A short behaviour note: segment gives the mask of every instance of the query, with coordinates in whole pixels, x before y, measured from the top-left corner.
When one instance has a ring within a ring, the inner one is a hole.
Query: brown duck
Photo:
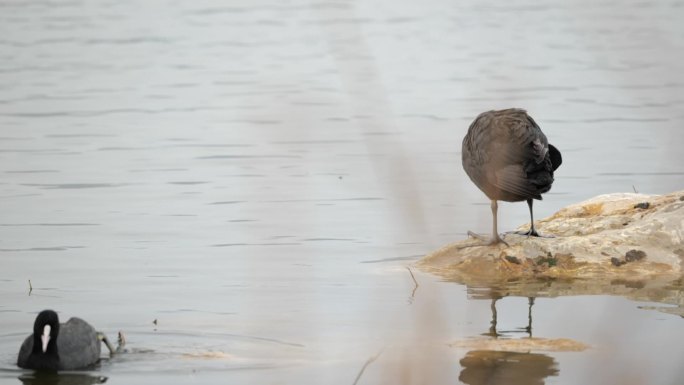
[[[546,137],[537,124],[523,109],[506,109],[481,113],[470,126],[462,144],[462,164],[465,171],[478,188],[490,199],[493,218],[493,233],[487,244],[507,243],[497,233],[497,201],[501,200],[510,202],[527,201],[529,207],[531,220],[530,230],[522,234],[533,236],[540,236],[534,227],[533,212],[533,199],[541,200],[543,194],[549,191],[554,180],[554,172],[562,163],[561,153],[553,146],[549,144]],[[479,235],[469,232],[469,235],[482,239]]]

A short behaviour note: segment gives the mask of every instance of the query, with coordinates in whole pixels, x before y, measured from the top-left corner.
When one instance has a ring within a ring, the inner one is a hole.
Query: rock
[[[628,251],[625,255],[623,259],[622,258],[612,257],[611,262],[614,266],[618,267],[627,263],[631,262],[640,261],[646,257],[646,253],[640,250],[633,249]]]
[[[445,246],[417,262],[418,268],[466,286],[468,296],[475,299],[496,298],[507,296],[532,297],[553,297],[571,295],[620,295],[637,301],[654,302],[669,305],[652,307],[660,311],[684,317],[684,198],[684,190],[676,193],[659,196],[650,196],[639,194],[613,194],[603,195],[562,209],[550,217],[536,222],[537,230],[554,238],[541,238],[507,234],[504,238],[509,245],[483,246],[480,240],[468,239]],[[650,202],[647,210],[634,206],[646,201]]]
[[[515,277],[536,277],[576,279],[581,278],[595,279],[616,278],[638,279],[667,275],[678,278],[683,272],[684,260],[684,202],[680,198],[684,191],[658,196],[628,193],[621,193],[602,195],[562,209],[550,217],[535,222],[538,232],[555,238],[543,238],[506,234],[505,239],[508,245],[483,246],[480,240],[468,239],[444,247],[423,258],[417,265],[421,269],[460,280],[488,282]],[[639,205],[648,200],[648,211]],[[513,257],[521,263],[509,263]],[[527,229],[529,225],[521,226],[519,230]]]
[[[635,208],[644,209],[648,209],[650,207],[650,203],[648,202],[640,202],[642,203],[638,203],[633,207]]]
[[[637,301],[659,303],[668,305],[643,307],[684,317],[684,198],[684,190],[676,193],[659,196],[649,196],[638,194],[615,194],[603,195],[562,209],[550,217],[535,222],[539,232],[556,238],[537,238],[509,234],[504,237],[508,245],[482,246],[481,241],[469,239],[448,245],[426,256],[415,265],[420,269],[466,286],[468,298],[489,299],[509,296],[526,297],[549,297],[587,295],[620,295]],[[649,210],[635,208],[636,204],[649,200]]]
[[[513,256],[506,255],[505,258],[508,262],[516,264],[521,264],[521,262],[517,257]]]
[[[628,251],[625,256],[625,261],[628,262],[638,261],[643,259],[646,257],[646,253],[640,250],[636,250],[634,249],[629,251]]]

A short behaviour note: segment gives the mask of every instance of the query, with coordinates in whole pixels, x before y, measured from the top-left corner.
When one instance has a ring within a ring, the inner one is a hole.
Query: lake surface
[[[550,296],[541,289],[530,310],[530,299],[507,294],[507,288],[467,287],[413,270],[417,286],[406,267],[434,249],[465,237],[468,230],[487,232],[492,224],[487,199],[468,179],[460,165],[460,144],[470,122],[482,111],[515,106],[526,108],[565,157],[551,192],[535,205],[535,217],[542,218],[565,206],[604,193],[637,191],[654,195],[684,189],[684,30],[682,1],[484,1],[468,3],[443,0],[294,1],[30,1],[0,1],[0,383],[54,383],[163,384],[172,383],[345,384],[681,384],[684,373],[684,318],[658,310],[684,301],[681,282],[653,295],[630,295],[631,287],[617,281],[621,294]],[[40,309],[57,309],[63,320],[79,315],[113,338],[123,330],[129,351],[90,371],[39,379],[15,366],[16,354]],[[455,347],[454,342],[489,333],[495,304],[498,338],[568,338],[591,346],[586,351],[512,353]],[[529,220],[525,203],[499,205],[499,229],[511,229]]]

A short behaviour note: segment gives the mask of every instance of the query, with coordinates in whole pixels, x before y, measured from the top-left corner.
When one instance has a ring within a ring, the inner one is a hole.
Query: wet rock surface
[[[455,341],[448,345],[452,347],[473,350],[505,351],[516,352],[542,351],[553,352],[561,352],[582,351],[588,349],[588,345],[581,342],[565,338],[550,339],[533,337],[520,339],[514,339],[504,338],[496,339],[484,337],[476,337]]]
[[[468,286],[469,290],[482,291],[478,288],[488,288],[506,296],[551,297],[568,295],[607,294],[676,305],[667,312],[684,315],[684,293],[682,281],[684,274],[684,202],[680,199],[684,191],[654,196],[626,193],[602,195],[562,209],[553,215],[535,222],[539,232],[554,238],[543,238],[506,234],[504,238],[509,245],[483,246],[480,240],[468,239],[448,245],[428,255],[417,263],[418,268]]]
[[[603,195],[562,209],[550,217],[537,221],[536,225],[541,234],[553,236],[552,238],[528,237],[515,234],[504,234],[508,245],[485,246],[477,239],[467,239],[444,247],[418,261],[418,266],[430,270],[460,271],[469,274],[487,276],[542,276],[575,278],[628,276],[633,278],[654,275],[681,273],[684,259],[684,203],[679,199],[681,192],[657,196],[623,193]],[[617,270],[612,258],[626,264]]]

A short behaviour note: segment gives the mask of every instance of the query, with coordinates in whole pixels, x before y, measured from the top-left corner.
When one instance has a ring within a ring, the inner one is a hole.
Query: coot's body
[[[503,110],[484,112],[475,119],[469,128],[462,145],[462,162],[464,170],[480,190],[484,192],[492,202],[493,224],[493,235],[490,243],[504,242],[499,238],[496,227],[497,200],[501,200],[510,202],[527,201],[529,205],[532,225],[528,234],[538,236],[534,226],[532,211],[532,199],[542,200],[541,194],[548,192],[554,180],[554,172],[562,162],[561,154],[555,147],[549,144],[547,138],[533,119],[523,109],[507,109]]]
[[[23,368],[45,370],[70,370],[87,368],[99,362],[101,352],[100,341],[97,331],[90,325],[82,319],[74,317],[69,319],[66,323],[60,324],[56,313],[50,310],[45,310],[37,316],[34,326],[34,333],[26,338],[21,347],[18,356],[17,365]]]

